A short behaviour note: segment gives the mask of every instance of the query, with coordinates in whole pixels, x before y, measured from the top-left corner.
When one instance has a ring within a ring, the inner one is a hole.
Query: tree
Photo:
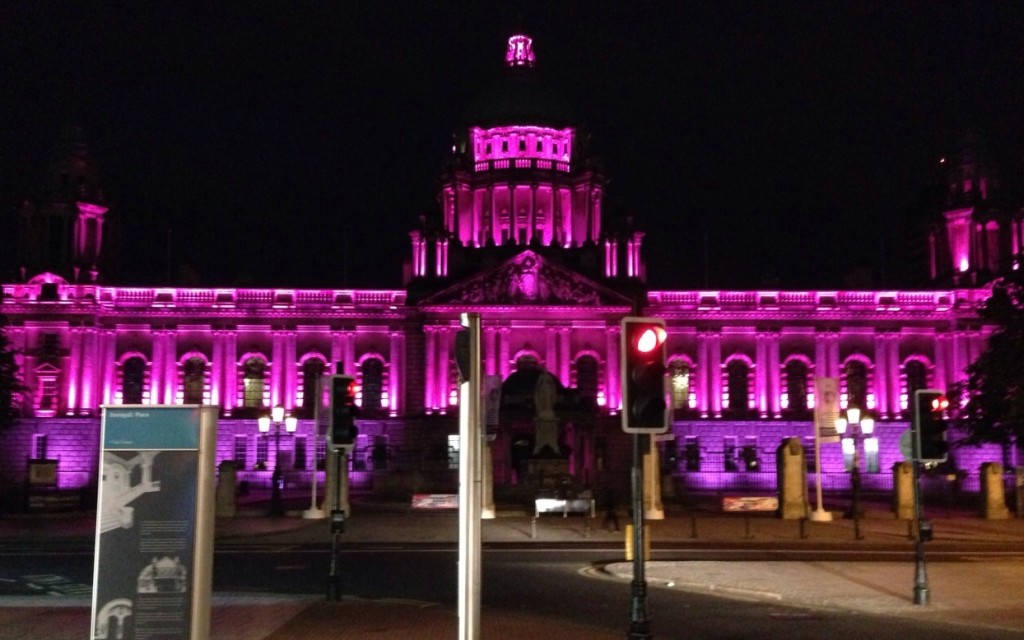
[[[998,327],[989,339],[987,350],[967,368],[968,380],[957,389],[967,401],[958,414],[958,423],[967,433],[966,442],[972,444],[995,443],[1007,446],[1015,442],[1024,442],[1024,275],[1019,271],[997,281],[993,287],[992,294],[978,314],[985,320]]]
[[[10,427],[19,414],[19,404],[20,395],[24,388],[19,377],[18,366],[15,356],[5,332],[6,319],[0,315],[0,431]]]

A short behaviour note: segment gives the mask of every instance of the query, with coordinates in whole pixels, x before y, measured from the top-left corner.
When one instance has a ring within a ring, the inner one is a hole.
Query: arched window
[[[382,408],[381,402],[383,389],[384,365],[381,359],[373,357],[363,361],[361,365],[362,381],[361,386],[362,402],[361,407],[365,410],[370,410]]]
[[[183,368],[183,404],[204,404],[205,381],[206,363],[204,359],[198,356],[189,357],[184,363]]]
[[[809,411],[807,394],[808,378],[808,366],[804,361],[797,359],[790,359],[785,366],[787,409],[792,412],[799,413]]]
[[[302,374],[301,391],[302,395],[301,406],[309,415],[313,415],[318,400],[316,391],[319,387],[318,383],[324,374],[326,366],[324,361],[317,357],[310,357],[305,360],[302,365]]]
[[[247,408],[259,408],[264,406],[264,395],[266,363],[263,359],[257,356],[253,356],[246,360],[243,365],[243,406]]]
[[[851,407],[863,409],[869,408],[867,405],[867,366],[862,361],[856,360],[849,360],[845,367],[845,372],[847,396],[847,407]]]
[[[690,381],[692,373],[690,365],[684,361],[679,359],[675,359],[670,361],[668,368],[671,392],[672,406],[673,410],[685,410],[689,408],[690,386]]]
[[[586,403],[591,403],[596,402],[598,394],[599,378],[599,365],[597,359],[591,355],[583,355],[576,360],[576,381],[579,398]]]
[[[912,406],[915,391],[928,388],[928,373],[926,364],[919,359],[914,359],[907,362],[905,366],[907,398],[911,404],[907,406]]]
[[[749,365],[744,361],[738,358],[730,361],[727,366],[727,378],[728,408],[732,414],[746,414],[749,410],[750,391],[749,386]]]
[[[122,404],[142,404],[144,399],[145,384],[146,362],[142,357],[134,356],[127,359],[123,364],[122,372],[123,376],[122,383]]]

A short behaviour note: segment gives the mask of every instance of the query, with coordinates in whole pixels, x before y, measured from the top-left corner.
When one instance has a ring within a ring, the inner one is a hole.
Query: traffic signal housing
[[[330,419],[328,433],[328,446],[331,451],[336,451],[340,449],[349,449],[354,446],[358,431],[355,422],[355,418],[358,413],[358,408],[356,404],[356,396],[358,388],[355,378],[345,375],[332,375],[330,382]]]
[[[666,380],[665,376],[666,334],[664,321],[658,318],[626,317],[621,322],[621,334],[622,428],[624,432],[658,434],[667,432],[669,424]]]
[[[917,444],[917,460],[927,463],[942,463],[948,459],[949,445],[947,438],[948,424],[943,415],[949,407],[949,400],[941,390],[916,390],[915,395],[915,406],[913,427]]]

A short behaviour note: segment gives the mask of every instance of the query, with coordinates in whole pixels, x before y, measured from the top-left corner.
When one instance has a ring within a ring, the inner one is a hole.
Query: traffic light
[[[358,386],[354,378],[346,375],[332,375],[330,383],[330,421],[328,433],[328,445],[331,451],[352,447],[358,434],[358,429],[355,424],[355,417],[359,411],[355,403]]]
[[[933,463],[945,462],[948,457],[949,445],[947,439],[947,433],[948,425],[943,416],[949,405],[949,401],[943,392],[938,390],[916,390],[915,395],[915,409],[913,426],[918,444],[917,452],[919,461]]]
[[[626,317],[621,322],[622,400],[622,430],[628,433],[663,433],[667,431],[669,422],[666,384],[665,349],[666,334],[664,321],[656,318]]]

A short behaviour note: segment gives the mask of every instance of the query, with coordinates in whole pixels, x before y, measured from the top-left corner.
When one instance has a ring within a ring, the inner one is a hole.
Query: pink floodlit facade
[[[768,488],[774,484],[774,450],[785,437],[812,438],[816,377],[836,378],[842,405],[868,410],[876,420],[877,447],[867,453],[865,486],[886,489],[915,389],[951,387],[965,379],[965,369],[984,350],[990,330],[976,313],[988,296],[980,271],[1009,264],[1011,227],[1019,247],[1020,220],[993,217],[978,204],[955,203],[929,238],[934,289],[913,291],[647,290],[642,230],[605,228],[605,177],[587,155],[573,126],[554,125],[545,112],[502,121],[469,122],[439,183],[437,217],[413,229],[404,289],[345,289],[124,287],[78,278],[78,268],[98,263],[106,206],[75,199],[70,268],[30,272],[19,282],[3,284],[0,304],[26,385],[23,420],[1,441],[0,482],[22,487],[29,459],[60,459],[60,488],[95,486],[99,411],[106,404],[204,404],[219,407],[218,462],[234,461],[243,479],[257,486],[269,483],[270,447],[256,419],[278,405],[299,419],[299,428],[281,442],[292,482],[308,482],[308,470],[322,464],[325,450],[314,420],[318,380],[330,373],[352,374],[360,384],[360,436],[352,459],[353,485],[364,489],[393,471],[396,477],[418,477],[431,490],[451,489],[458,394],[455,340],[461,312],[481,313],[483,373],[502,382],[503,413],[492,448],[497,485],[522,485],[531,456],[533,381],[541,370],[554,376],[566,411],[558,428],[569,470],[579,484],[627,481],[631,449],[618,424],[621,399],[619,328],[622,317],[637,312],[665,319],[673,419],[669,442],[663,445],[669,474],[693,489]],[[506,62],[516,83],[537,64],[530,38],[517,34],[508,43]],[[958,451],[954,466],[965,474],[964,487],[976,489],[980,461],[1000,459],[998,450]],[[845,488],[849,460],[839,447],[823,452],[824,483]],[[27,230],[32,226],[42,206],[23,210]]]

